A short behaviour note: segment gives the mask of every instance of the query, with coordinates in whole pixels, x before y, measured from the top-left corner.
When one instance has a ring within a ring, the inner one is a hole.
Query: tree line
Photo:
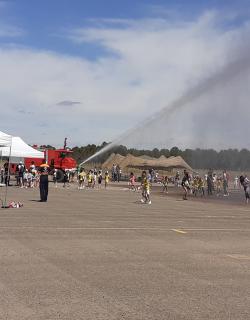
[[[220,169],[235,170],[250,170],[250,150],[244,149],[239,150],[237,149],[230,149],[217,151],[212,149],[188,149],[182,150],[175,146],[170,149],[161,149],[155,148],[151,150],[140,150],[133,148],[128,148],[125,146],[121,145],[113,148],[93,159],[94,163],[102,163],[113,153],[118,153],[124,156],[131,154],[135,156],[140,156],[145,155],[157,158],[164,154],[165,157],[176,156],[181,156],[192,168],[199,169],[206,169],[210,168],[218,170]],[[89,144],[85,146],[72,148],[72,157],[79,163],[86,159],[107,145],[107,143],[103,141],[102,145]]]

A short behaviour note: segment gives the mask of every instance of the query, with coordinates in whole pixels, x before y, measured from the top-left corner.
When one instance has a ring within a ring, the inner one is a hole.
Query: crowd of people
[[[178,170],[175,176],[164,176],[160,178],[157,177],[154,170],[149,170],[147,175],[146,171],[142,171],[141,180],[142,193],[148,194],[153,182],[161,182],[162,186],[162,193],[168,193],[169,186],[170,184],[174,185],[183,189],[183,200],[187,200],[189,195],[196,197],[198,196],[202,197],[215,195],[218,197],[222,196],[227,197],[229,196],[229,184],[230,178],[228,172],[224,170],[222,173],[215,173],[211,170],[207,171],[209,172],[203,176],[198,174],[194,174],[190,173],[185,169],[182,176]],[[250,181],[246,175],[241,175],[239,178],[236,174],[233,181],[233,189],[236,190],[243,189],[245,193],[246,202],[248,203],[250,198]],[[135,191],[139,189],[135,182],[136,178],[132,171],[129,178],[129,189]],[[151,202],[151,200],[147,201],[143,194],[144,202]],[[144,180],[146,176],[147,181]]]
[[[79,190],[87,188],[92,189],[96,187],[99,188],[101,188],[104,180],[104,185],[106,189],[110,180],[109,172],[107,171],[105,171],[104,175],[101,169],[98,170],[95,168],[86,172],[84,168],[80,168],[78,172],[78,188]]]
[[[199,175],[193,175],[184,170],[183,177],[180,184],[184,191],[183,199],[186,200],[189,193],[195,196],[199,195],[203,197],[207,194],[209,196],[216,195],[217,197],[221,196],[228,197],[229,195],[229,182],[230,178],[228,173],[224,170],[221,174],[214,173],[210,169],[207,174],[203,177]],[[234,190],[242,188],[244,189],[246,201],[248,204],[249,200],[250,182],[246,175],[241,175],[240,177],[236,176],[233,181],[233,186]],[[179,185],[179,173],[176,174],[177,185]]]
[[[46,202],[48,195],[48,182],[49,167],[44,160],[40,166],[38,167],[35,166],[34,162],[32,162],[28,169],[25,165],[21,160],[15,167],[15,176],[16,186],[22,188],[34,188],[39,186],[40,192],[41,202]],[[10,185],[10,165],[8,161],[3,164],[0,170],[1,174],[1,184],[8,186]]]
[[[33,162],[29,168],[26,168],[22,161],[20,161],[16,166],[15,170],[15,174],[16,186],[18,186],[22,188],[32,188],[38,186],[40,177],[39,173]],[[4,165],[0,168],[1,176],[1,184],[10,185],[10,176],[9,163],[8,161],[4,163]]]
[[[21,160],[17,166],[16,165],[15,175],[16,181],[16,185],[22,188],[33,188],[39,186],[40,176],[39,172],[34,164],[34,162],[32,162],[29,168],[26,168],[24,164],[23,164]]]
[[[184,175],[182,180],[181,185],[184,190],[184,194],[183,199],[186,200],[187,198],[188,191],[195,196],[199,195],[204,197],[207,192],[208,197],[216,193],[216,196],[229,196],[228,187],[229,189],[229,174],[225,171],[221,174],[217,174],[212,172],[210,169],[207,174],[205,174],[203,178],[201,175],[193,175],[184,170]]]
[[[158,171],[151,169],[147,171],[143,170],[141,174],[137,178],[133,171],[127,178],[129,189],[135,191],[141,190],[142,194],[141,202],[151,204],[150,191],[153,183],[157,182],[162,184],[162,192],[168,193],[170,184],[183,188],[183,200],[187,200],[190,195],[197,197],[198,196],[202,197],[215,195],[218,197],[220,196],[229,197],[229,175],[225,170],[221,173],[216,173],[210,170],[204,175],[190,173],[185,169],[182,175],[178,170],[174,176],[166,176],[160,177]],[[71,183],[75,181],[75,175],[77,181],[79,190],[87,189],[102,188],[102,184],[106,190],[110,181],[116,182],[120,182],[122,178],[122,171],[119,165],[113,164],[110,176],[109,171],[105,171],[95,168],[87,171],[81,167],[75,172],[68,170],[64,170],[63,181],[63,187],[69,187]],[[40,191],[44,179],[48,181],[48,165],[44,164],[37,168],[33,161],[28,169],[21,161],[16,165],[15,172],[16,187],[25,188],[34,188],[40,186]],[[232,183],[234,189],[244,189],[246,201],[248,204],[250,197],[250,181],[246,175],[235,176]],[[10,179],[9,168],[9,164],[7,161],[1,168],[1,184],[9,185]],[[53,169],[53,181],[56,188],[58,184],[58,169]],[[41,196],[41,199],[47,199],[47,196]],[[45,193],[48,194],[48,187],[46,187]]]

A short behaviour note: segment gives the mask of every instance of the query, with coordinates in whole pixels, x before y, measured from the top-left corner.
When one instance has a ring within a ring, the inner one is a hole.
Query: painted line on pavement
[[[186,233],[189,231],[213,231],[234,232],[250,232],[250,229],[237,229],[215,228],[191,228],[177,229],[157,227],[79,227],[75,226],[71,227],[67,227],[47,226],[0,226],[0,230],[9,230],[13,229],[17,230],[30,229],[43,230],[41,229],[63,230],[133,230],[164,231],[174,231],[180,233]]]
[[[181,234],[185,234],[188,233],[184,231],[179,229],[171,229],[171,230]]]
[[[250,229],[232,229],[228,228],[230,229],[224,228],[185,228],[186,231],[238,231],[240,232],[245,231],[249,232],[250,230]]]
[[[228,254],[225,256],[238,260],[250,260],[250,256],[239,254]]]
[[[172,231],[172,229],[159,227],[66,227],[46,226],[0,226],[0,230],[3,229],[45,229],[64,230],[141,230],[160,231]]]

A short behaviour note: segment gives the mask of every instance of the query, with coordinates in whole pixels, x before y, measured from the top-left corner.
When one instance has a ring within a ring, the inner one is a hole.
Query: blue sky
[[[209,74],[215,72],[225,64],[234,50],[249,34],[250,1],[246,0],[235,1],[231,0],[210,1],[194,0],[150,0],[91,0],[0,0],[0,93],[3,122],[1,130],[24,138],[30,143],[46,143],[59,145],[67,135],[72,145],[115,140],[118,135],[137,124],[140,120],[158,111]],[[168,142],[162,141],[160,145],[167,148],[169,144],[184,143],[173,135]],[[193,131],[188,134],[187,145],[194,145]],[[154,146],[156,141],[146,141],[143,145]]]
[[[15,40],[15,44],[29,46],[33,48],[50,50],[65,54],[85,56],[89,59],[94,59],[106,53],[101,46],[91,43],[80,45],[67,42],[63,36],[67,30],[82,27],[86,27],[94,25],[100,19],[128,19],[165,18],[171,20],[176,19],[177,16],[186,20],[192,20],[205,10],[238,11],[240,15],[240,20],[235,19],[234,23],[241,22],[246,14],[246,7],[248,10],[248,0],[235,1],[233,0],[164,0],[78,0],[6,0],[2,2],[2,13],[1,18],[5,23],[15,26],[23,31],[23,36]],[[13,43],[13,39],[5,38],[0,40],[3,44]]]

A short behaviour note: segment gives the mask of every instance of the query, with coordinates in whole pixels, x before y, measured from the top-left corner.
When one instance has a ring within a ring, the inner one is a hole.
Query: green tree
[[[181,151],[178,147],[174,146],[176,147],[172,147],[170,150],[170,156],[177,156],[181,155]]]

